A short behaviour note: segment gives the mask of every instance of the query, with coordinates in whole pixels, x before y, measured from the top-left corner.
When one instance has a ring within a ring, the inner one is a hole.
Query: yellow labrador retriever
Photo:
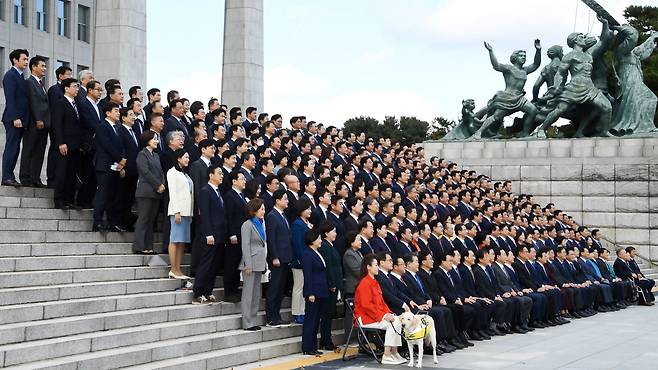
[[[413,346],[417,344],[419,357],[416,363],[416,367],[422,367],[424,344],[431,344],[433,351],[433,359],[434,363],[438,363],[437,353],[436,350],[437,344],[435,327],[433,319],[429,315],[423,314],[415,315],[410,312],[403,312],[399,318],[401,323],[403,335],[408,344],[410,359],[408,364],[409,368],[414,366],[414,357]]]

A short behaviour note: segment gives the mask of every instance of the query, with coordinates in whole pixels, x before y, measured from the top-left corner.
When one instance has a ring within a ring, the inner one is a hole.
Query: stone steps
[[[31,208],[7,207],[0,207],[0,219],[38,219],[61,220],[93,220],[93,212],[90,210],[63,210],[45,207]]]
[[[92,230],[92,220],[63,220],[41,219],[0,219],[0,230],[11,231],[78,231],[83,232]]]
[[[0,186],[0,196],[5,197],[19,197],[42,198],[47,198],[52,199],[54,196],[54,190],[47,188],[20,187],[19,187]]]
[[[14,257],[71,256],[105,255],[128,254],[132,253],[132,242],[114,243],[36,243],[32,244],[28,243],[22,244],[13,243],[7,244],[3,244],[0,248],[0,258]]]
[[[115,242],[125,243],[133,241],[133,233],[126,232],[126,233],[113,232],[103,233],[87,231],[10,231],[2,230],[0,233],[0,245],[15,243],[20,240],[23,243],[117,243]],[[155,241],[160,241],[159,234],[156,234]],[[51,210],[51,211],[68,212],[68,211]]]
[[[297,337],[293,337],[266,342],[243,345],[236,348],[232,348],[209,351],[192,355],[187,355],[172,359],[150,362],[143,365],[130,367],[136,370],[161,369],[179,370],[180,369],[213,369],[232,368],[236,366],[254,363],[254,368],[258,367],[257,362],[301,352],[301,338]],[[344,339],[341,329],[333,331],[334,343],[341,343]]]
[[[117,348],[27,363],[9,368],[24,369],[62,368],[91,369],[108,369],[146,364],[147,368],[171,361],[172,368],[180,369],[184,366],[191,366],[196,369],[201,362],[217,361],[214,365],[204,368],[223,368],[229,365],[248,363],[255,360],[270,358],[292,353],[299,352],[301,345],[301,326],[293,326],[288,328],[266,328],[257,332],[246,332],[242,330],[235,330],[170,339],[142,345]],[[253,353],[257,355],[244,356],[244,354]],[[338,336],[340,332],[336,331],[334,335]]]
[[[116,311],[93,313],[79,312],[72,316],[38,319],[31,321],[24,321],[5,324],[0,325],[0,345],[64,337],[70,335],[75,335],[99,331],[104,331],[160,323],[198,318],[236,314],[240,312],[240,304],[222,302],[212,305],[190,305],[192,294],[185,292],[177,304],[172,303],[167,305],[152,307],[147,306],[128,308],[121,311]],[[285,309],[290,308],[290,299],[285,299],[281,305]],[[261,300],[259,307],[264,311],[265,301]]]
[[[130,280],[154,278],[162,278],[167,276],[169,269],[167,266],[133,266],[129,267],[99,268],[66,269],[42,271],[34,271],[6,272],[0,273],[0,288],[29,287],[58,284],[96,282],[118,280]],[[187,271],[187,266],[182,267]]]
[[[146,256],[137,254],[131,254],[127,255],[111,255],[107,256],[103,255],[79,256],[50,256],[28,257],[12,257],[0,258],[0,273],[5,272],[38,271],[44,271],[64,269],[84,269],[95,268],[118,267],[145,266],[150,256]]]
[[[52,198],[48,198],[44,197],[40,198],[33,197],[22,197],[4,196],[0,195],[0,207],[28,208],[54,208],[54,202]]]
[[[189,341],[198,342],[207,340],[207,336],[222,332],[234,334],[241,328],[241,316],[239,313],[219,316],[211,316],[168,322],[164,322],[124,328],[117,328],[88,333],[70,335],[51,339],[35,340],[27,342],[0,346],[0,358],[5,357],[4,366],[8,366],[91,352],[95,352],[130,346],[141,346],[163,341],[192,337]],[[264,324],[265,318],[264,312],[260,311],[258,315],[259,324]],[[290,310],[282,310],[283,318],[291,318]],[[271,329],[267,329],[268,336],[275,334]]]

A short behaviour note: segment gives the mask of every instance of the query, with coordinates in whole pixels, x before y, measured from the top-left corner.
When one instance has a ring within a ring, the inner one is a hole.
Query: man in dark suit
[[[530,331],[534,329],[528,326],[530,320],[530,315],[533,308],[533,300],[529,297],[524,295],[522,291],[518,290],[512,278],[509,274],[504,265],[507,261],[507,253],[502,249],[493,249],[495,261],[490,264],[490,272],[493,272],[495,282],[502,297],[510,301],[513,301],[516,307],[518,307],[517,325],[521,330]]]
[[[180,100],[174,99],[169,104],[171,115],[168,119],[165,120],[165,132],[180,131],[184,133],[187,141],[190,139],[190,134],[186,125],[182,120],[183,112],[183,105]]]
[[[194,216],[193,223],[196,230],[192,244],[192,250],[191,273],[195,273],[199,262],[198,258],[202,255],[201,251],[204,245],[203,235],[201,231],[202,224],[202,220],[199,215],[200,200],[201,188],[207,184],[208,170],[212,164],[211,162],[215,152],[215,147],[213,141],[209,139],[205,139],[200,142],[199,147],[201,151],[201,158],[189,165],[189,173],[194,185]],[[221,171],[221,167],[217,167],[222,174],[221,178],[223,179],[223,171]]]
[[[224,279],[225,301],[234,303],[238,302],[241,298],[239,291],[239,272],[238,268],[242,256],[240,240],[241,236],[241,227],[247,218],[246,199],[243,193],[246,185],[246,181],[243,174],[233,170],[229,175],[229,179],[231,186],[224,195],[225,206],[227,221],[227,229],[228,241],[224,255]]]
[[[78,193],[77,204],[84,209],[93,209],[92,203],[96,192],[97,185],[94,163],[94,159],[96,150],[94,137],[97,129],[103,122],[103,114],[98,106],[98,102],[102,93],[102,87],[99,81],[92,80],[87,85],[87,93],[86,97],[77,100],[83,139],[80,154],[79,176],[81,181],[80,189]]]
[[[340,212],[342,212],[344,200],[340,196],[336,195],[331,195],[331,204],[330,211],[327,215],[327,220],[331,222],[336,228],[337,237],[335,243],[334,241],[334,246],[342,257],[346,249],[346,237],[347,233],[343,222],[340,218]]]
[[[411,311],[408,302],[412,302],[410,298],[405,296],[401,291],[397,289],[391,279],[390,272],[393,268],[393,258],[390,253],[385,252],[377,253],[377,257],[379,266],[379,273],[375,277],[381,287],[383,298],[387,305],[394,314],[399,315],[406,311]]]
[[[74,208],[75,190],[76,186],[75,182],[78,165],[79,155],[79,150],[82,140],[78,112],[74,100],[78,90],[77,81],[74,79],[67,79],[61,82],[64,89],[64,94],[57,104],[52,105],[55,109],[52,113],[52,126],[55,140],[54,144],[58,149],[57,171],[60,175],[56,179],[56,183],[54,195],[55,208],[66,209]]]
[[[21,184],[25,186],[45,187],[41,180],[41,170],[43,163],[47,141],[48,131],[51,127],[49,106],[47,94],[43,80],[46,74],[46,59],[40,56],[36,56],[30,59],[29,67],[32,75],[27,79],[27,88],[30,111],[30,121],[26,124],[24,133],[19,176]]]
[[[490,258],[489,248],[479,249],[475,256],[478,262],[472,266],[472,271],[475,284],[475,288],[479,296],[484,297],[492,301],[501,302],[504,307],[504,317],[499,318],[498,325],[498,329],[508,333],[514,332],[523,333],[528,332],[515,326],[514,331],[510,326],[518,315],[518,307],[514,307],[514,301],[505,301],[501,296],[500,291],[495,281],[495,277],[489,268]]]
[[[654,305],[655,298],[651,291],[655,283],[654,281],[646,278],[644,276],[637,268],[637,264],[635,264],[636,271],[630,262],[634,262],[631,255],[628,251],[634,252],[634,248],[629,247],[626,249],[619,249],[617,252],[617,258],[613,265],[614,271],[617,276],[623,280],[633,281],[636,285],[642,289],[643,294],[640,293],[639,302],[644,305]]]
[[[265,220],[267,233],[268,261],[270,266],[271,276],[267,291],[266,310],[266,320],[268,326],[278,327],[289,324],[282,320],[280,313],[283,296],[286,285],[287,277],[290,272],[290,263],[293,257],[290,227],[285,215],[285,211],[288,206],[288,197],[284,189],[280,189],[275,191],[272,197],[274,201],[274,207],[267,215]]]
[[[5,108],[2,117],[2,121],[5,128],[6,138],[2,161],[2,185],[17,186],[21,185],[15,180],[14,170],[19,156],[20,146],[24,131],[30,121],[30,108],[28,94],[28,84],[24,77],[23,71],[27,68],[29,53],[23,49],[16,49],[10,53],[9,58],[13,66],[5,73],[3,80],[3,86],[5,98]]]
[[[95,166],[98,188],[95,201],[93,227],[92,231],[99,231],[102,229],[113,231],[126,231],[121,227],[118,211],[116,194],[121,170],[123,170],[127,162],[126,155],[119,135],[117,126],[120,114],[119,108],[114,102],[108,102],[103,109],[105,116],[105,120],[98,128],[95,137],[96,149]],[[103,226],[103,216],[107,213],[107,224]]]
[[[121,227],[128,230],[132,229],[136,218],[131,212],[132,206],[135,201],[135,193],[138,176],[136,165],[136,161],[137,155],[140,149],[137,136],[133,129],[135,120],[135,114],[131,108],[125,107],[120,109],[120,115],[121,125],[117,125],[117,130],[125,152],[126,164],[123,170],[120,174],[119,185],[117,195],[117,213],[119,214]]]
[[[63,65],[54,70],[57,82],[48,89],[47,93],[51,114],[55,110],[54,105],[58,104],[64,94],[64,90],[61,84],[64,79],[72,78],[72,71],[70,67]],[[47,164],[47,183],[49,187],[54,187],[57,169],[58,148],[51,143],[55,142],[54,137],[54,133],[51,127],[48,133],[51,145],[49,146]]]
[[[226,239],[227,219],[223,199],[218,187],[222,182],[223,173],[218,165],[211,165],[206,169],[207,183],[199,190],[198,201],[198,211],[199,235],[203,240],[201,246],[192,252],[197,255],[198,266],[195,277],[193,303],[202,304],[206,300],[211,303],[216,300],[213,293],[216,270],[220,248],[224,247]]]

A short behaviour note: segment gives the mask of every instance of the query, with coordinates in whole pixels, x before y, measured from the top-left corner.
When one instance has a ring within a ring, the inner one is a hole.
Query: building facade
[[[126,90],[133,85],[143,86],[146,81],[146,0],[0,0],[0,70],[4,73],[11,65],[8,56],[13,49],[20,48],[28,49],[30,56],[40,55],[47,58],[48,72],[45,85],[49,86],[56,82],[55,69],[63,64],[69,66],[75,74],[84,69],[92,69],[95,73],[95,77],[102,82],[109,78],[119,78]],[[4,96],[0,85],[0,110],[4,108]]]

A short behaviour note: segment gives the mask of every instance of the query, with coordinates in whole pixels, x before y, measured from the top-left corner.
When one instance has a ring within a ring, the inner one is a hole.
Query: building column
[[[263,14],[263,0],[225,0],[224,39],[223,49],[222,88],[221,102],[229,107],[238,106],[244,109],[249,106],[256,106],[259,111],[263,111],[264,81],[263,77],[264,63],[264,37]]]
[[[138,85],[146,89],[146,4],[146,0],[115,0],[113,1],[97,1],[94,51],[92,68],[96,80],[102,83],[111,78],[119,79],[123,88],[125,99],[128,100],[128,90],[131,86]]]

